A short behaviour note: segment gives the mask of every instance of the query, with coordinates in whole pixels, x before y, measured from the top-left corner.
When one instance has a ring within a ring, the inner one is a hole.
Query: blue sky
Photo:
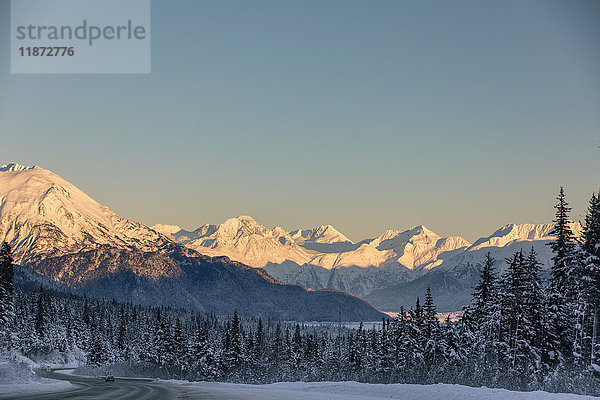
[[[599,190],[600,147],[600,3],[593,1],[314,1],[152,1],[152,73],[148,75],[10,75],[9,70],[9,1],[0,0],[0,63],[0,162],[35,164],[53,170],[123,216],[146,223],[170,223],[192,228],[242,214],[252,216],[265,225],[292,228],[331,224],[355,240],[376,235],[389,228],[404,229],[420,223],[441,234],[461,235],[472,240],[508,223],[550,222],[557,188],[564,184],[576,218],[581,218],[592,190]]]

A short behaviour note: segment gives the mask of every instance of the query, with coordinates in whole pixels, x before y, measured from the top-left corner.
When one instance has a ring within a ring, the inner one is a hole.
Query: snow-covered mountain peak
[[[24,166],[20,164],[13,162],[0,166],[0,172],[15,172],[39,168],[38,166]]]
[[[340,245],[341,251],[335,253],[327,251],[321,247],[302,245],[310,249],[319,250],[327,254],[317,254],[309,263],[313,265],[317,265],[330,270],[346,267],[378,267],[395,266],[399,264],[411,270],[419,270],[432,268],[441,263],[440,257],[446,257],[457,251],[462,251],[471,244],[459,237],[441,237],[420,224],[408,230],[388,230],[375,239],[362,241],[344,249]]]
[[[223,228],[230,227],[236,229],[247,227],[259,227],[260,225],[255,219],[249,216],[237,216],[239,217],[230,218],[221,224],[219,225]]]
[[[388,230],[372,241],[371,243],[379,249],[385,250],[403,245],[410,242],[414,243],[419,242],[432,242],[437,240],[441,237],[421,224],[408,230],[403,231],[397,230]]]
[[[240,236],[257,234],[258,235],[263,235],[267,233],[268,229],[262,226],[250,216],[239,216],[234,218],[230,218],[218,226],[217,233],[220,237],[233,239]]]
[[[84,250],[94,249],[102,245],[109,245],[121,248],[134,248],[142,250],[154,250],[167,239],[144,225],[122,218],[106,207],[101,205],[72,184],[48,170],[37,167],[24,170],[12,165],[10,173],[0,173],[0,241],[6,241],[11,245],[16,262],[23,263],[40,257],[62,255]]]
[[[156,225],[151,226],[151,229],[168,236],[179,232],[183,230],[182,228],[177,225],[160,224],[156,224]]]
[[[303,249],[298,246],[287,232],[281,227],[269,229],[259,224],[254,218],[247,216],[237,216],[217,225],[204,225],[192,232],[182,231],[167,234],[172,239],[204,254],[214,256],[227,256],[233,260],[255,267],[263,267],[270,263],[281,263],[285,261],[291,261],[301,264],[306,263],[310,258]]]
[[[487,247],[503,247],[513,242],[520,241],[552,240],[553,238],[550,233],[554,227],[554,223],[544,224],[535,224],[526,223],[522,224],[507,224],[496,231],[489,236],[478,239],[468,250],[472,251]],[[580,236],[582,229],[580,223],[573,223],[571,226],[575,236]]]
[[[273,229],[272,231],[275,236],[280,237],[287,237],[291,236],[289,234],[283,227],[278,226],[274,228]]]
[[[312,243],[320,243],[329,244],[341,242],[346,242],[351,243],[353,242],[331,225],[324,225],[311,229],[303,230],[297,229],[290,232],[290,235],[298,244],[307,242]]]
[[[413,227],[408,231],[415,236],[418,235],[436,236],[440,237],[437,234],[427,228],[423,225],[419,225]]]

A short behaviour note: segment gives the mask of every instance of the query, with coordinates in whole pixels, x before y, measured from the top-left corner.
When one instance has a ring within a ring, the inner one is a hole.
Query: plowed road
[[[39,400],[72,400],[76,399],[91,400],[149,400],[200,399],[241,399],[241,397],[225,394],[214,390],[194,387],[193,389],[179,385],[149,380],[125,379],[116,378],[114,382],[105,382],[103,378],[84,377],[64,374],[52,371],[42,371],[42,375],[48,378],[67,381],[71,383],[73,387],[67,390],[45,393],[21,394],[17,397],[4,397],[0,394],[0,399]]]

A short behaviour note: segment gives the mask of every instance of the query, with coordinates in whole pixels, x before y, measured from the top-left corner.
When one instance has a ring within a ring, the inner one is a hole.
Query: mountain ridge
[[[353,295],[334,290],[318,291],[280,282],[261,269],[252,268],[223,256],[202,255],[192,249],[176,243],[164,235],[140,223],[123,218],[97,202],[72,184],[48,170],[38,167],[23,167],[11,162],[0,173],[0,240],[8,242],[12,249],[18,271],[32,271],[19,276],[29,277],[29,287],[45,277],[59,287],[94,297],[109,298],[138,304],[186,307],[205,312],[230,313],[236,309],[243,315],[300,320],[346,320],[380,319],[383,315],[364,300]],[[225,225],[219,240],[228,241],[233,231],[243,228],[251,234],[263,231],[250,217]],[[280,238],[288,234],[280,228],[276,233]]]
[[[155,225],[151,228],[119,216],[61,177],[38,166],[28,167],[11,163],[3,166],[0,175],[0,239],[10,243],[17,264],[36,266],[43,271],[43,260],[60,259],[72,269],[56,264],[47,272],[57,283],[74,279],[81,284],[115,273],[131,273],[138,278],[147,280],[178,279],[186,262],[178,263],[163,257],[175,248],[187,248],[191,259],[196,254],[226,260],[232,265],[239,263],[255,268],[257,274],[267,281],[298,285],[315,290],[334,289],[365,298],[385,311],[416,295],[423,289],[423,282],[454,287],[441,294],[447,298],[438,305],[443,309],[461,299],[467,298],[465,285],[474,280],[477,267],[488,251],[500,261],[509,256],[511,252],[534,247],[543,265],[548,268],[551,257],[548,245],[553,224],[508,224],[471,244],[460,236],[440,236],[421,224],[405,230],[388,229],[375,238],[353,242],[331,225],[288,231],[280,227],[266,228],[249,215],[230,218],[220,224],[206,224],[193,231],[186,231],[175,225]],[[72,254],[89,252],[86,270],[81,263],[73,267]],[[581,234],[581,224],[575,223],[571,226],[576,235]],[[101,274],[93,268],[98,265],[104,266]],[[117,261],[127,259],[128,263]]]

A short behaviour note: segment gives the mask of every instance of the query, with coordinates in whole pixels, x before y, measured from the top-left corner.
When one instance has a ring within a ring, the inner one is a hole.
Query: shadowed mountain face
[[[119,301],[145,305],[177,307],[219,314],[231,314],[235,309],[242,315],[285,320],[306,321],[366,321],[379,320],[383,315],[361,299],[345,293],[331,290],[312,291],[295,285],[283,284],[275,280],[264,271],[251,268],[223,257],[207,257],[176,244],[164,253],[135,251],[110,248],[102,248],[43,260],[30,267],[46,277],[53,277],[55,283],[76,293],[91,297],[115,299]]]
[[[491,235],[499,246],[476,246],[467,251],[455,255],[447,260],[438,267],[413,280],[390,286],[369,293],[365,298],[379,309],[386,311],[396,311],[402,306],[406,308],[413,306],[417,297],[423,299],[428,286],[430,287],[440,312],[457,311],[470,302],[474,287],[480,279],[480,271],[488,251],[495,260],[496,275],[500,278],[506,272],[507,266],[506,259],[511,257],[515,252],[522,251],[527,253],[534,249],[538,260],[545,269],[542,272],[543,277],[548,278],[551,263],[552,253],[548,244],[551,239],[547,236],[535,237],[531,239],[522,239],[518,237],[512,237],[508,240],[502,240],[502,237]],[[532,231],[537,229],[535,225],[531,225]],[[496,232],[500,232],[507,229],[505,227]],[[575,225],[576,230],[579,225]]]
[[[419,278],[400,284],[387,287],[383,289],[374,291],[367,296],[368,300],[383,310],[399,311],[402,306],[406,309],[414,306],[417,297],[423,300],[428,287],[430,287],[439,312],[445,312],[461,310],[463,306],[470,302],[472,289],[478,282],[480,273],[480,266],[468,264],[449,271],[433,270]]]

